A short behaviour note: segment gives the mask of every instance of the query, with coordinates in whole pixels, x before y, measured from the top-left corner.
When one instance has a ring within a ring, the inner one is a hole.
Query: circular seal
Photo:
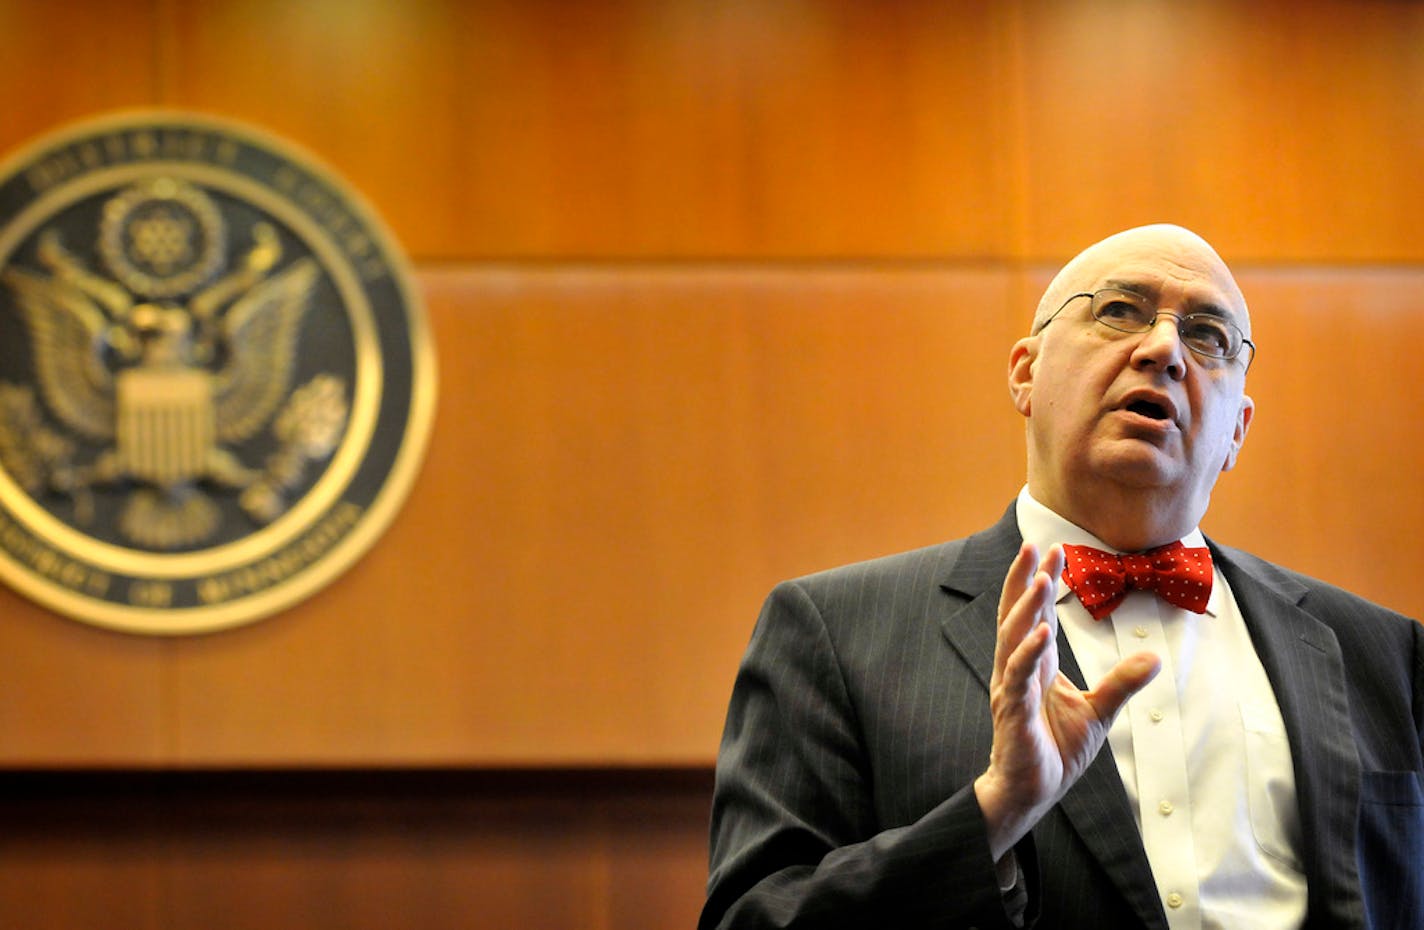
[[[184,112],[125,113],[71,127],[38,141],[0,167],[0,384],[0,579],[51,609],[92,624],[135,633],[188,635],[248,623],[290,606],[332,580],[369,549],[405,499],[424,453],[435,405],[434,357],[424,316],[403,257],[371,209],[314,158],[249,127]]]

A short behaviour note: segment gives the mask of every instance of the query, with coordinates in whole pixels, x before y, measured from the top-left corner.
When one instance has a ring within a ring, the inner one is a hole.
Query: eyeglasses
[[[1199,312],[1181,315],[1157,309],[1151,300],[1139,293],[1106,287],[1095,292],[1083,292],[1072,295],[1038,328],[1038,333],[1055,319],[1070,302],[1085,297],[1091,298],[1090,312],[1096,321],[1118,332],[1137,334],[1150,332],[1162,314],[1175,317],[1180,338],[1189,350],[1202,357],[1225,360],[1235,359],[1244,347],[1251,349],[1245,366],[1248,370],[1255,353],[1255,346],[1232,321],[1216,313]]]

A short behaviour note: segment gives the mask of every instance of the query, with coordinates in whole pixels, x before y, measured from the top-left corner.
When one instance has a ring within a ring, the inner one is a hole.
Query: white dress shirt
[[[1134,812],[1172,930],[1299,928],[1305,917],[1307,893],[1301,862],[1300,828],[1290,751],[1278,705],[1234,598],[1217,568],[1206,613],[1201,616],[1173,606],[1150,592],[1132,591],[1112,615],[1096,622],[1060,578],[1057,616],[1090,689],[1122,658],[1142,650],[1154,653],[1163,661],[1160,674],[1125,706],[1109,731],[1108,742]],[[1067,543],[1117,551],[1034,500],[1025,487],[1017,500],[1017,520],[1024,540],[1037,544],[1041,557],[1053,543]],[[1205,545],[1199,528],[1181,539],[1186,546]]]

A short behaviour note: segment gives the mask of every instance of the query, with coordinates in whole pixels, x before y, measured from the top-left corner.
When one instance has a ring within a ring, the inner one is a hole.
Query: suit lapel
[[[1291,751],[1301,825],[1302,849],[1309,890],[1309,926],[1354,926],[1363,921],[1355,843],[1360,769],[1351,727],[1342,656],[1333,631],[1299,607],[1308,589],[1252,555],[1210,544],[1241,611],[1281,711]]]
[[[940,588],[954,599],[953,612],[942,625],[946,637],[973,671],[987,692],[992,672],[997,630],[997,606],[1004,578],[1021,542],[1012,506],[1001,520],[989,529],[966,539],[949,558],[949,564]]]
[[[1129,803],[1109,747],[1105,745],[1094,761],[1057,807],[1147,927],[1166,928],[1167,924],[1159,896]],[[943,621],[945,637],[974,672],[987,692],[992,673],[997,627],[997,608],[1005,575],[1021,543],[1013,506],[994,527],[966,539],[949,566],[941,588],[958,602],[958,607]],[[1080,688],[1085,687],[1082,674],[1061,629],[1057,637],[1061,671]]]

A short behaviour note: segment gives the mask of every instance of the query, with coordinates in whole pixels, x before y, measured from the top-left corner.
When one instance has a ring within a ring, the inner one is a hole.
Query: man
[[[1085,928],[1424,927],[1424,626],[1340,590],[1203,539],[1198,527],[1218,475],[1235,465],[1255,412],[1243,386],[1254,351],[1245,301],[1226,265],[1205,241],[1178,226],[1150,226],[1114,235],[1079,254],[1048,286],[1029,334],[1011,348],[1008,382],[1013,404],[1026,421],[1028,483],[998,525],[966,539],[783,583],[769,597],[738,675],[719,758],[712,824],[712,869],[701,927],[1002,927]]]

